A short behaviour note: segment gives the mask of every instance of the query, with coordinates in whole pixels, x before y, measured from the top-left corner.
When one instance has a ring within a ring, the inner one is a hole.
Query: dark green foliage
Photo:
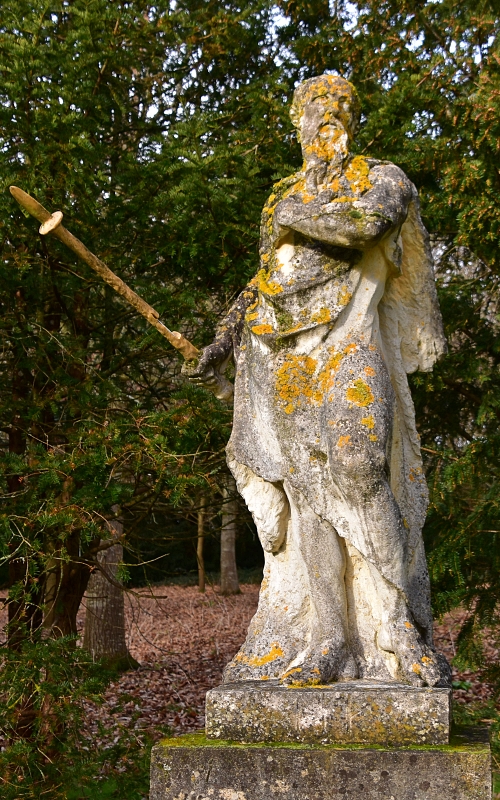
[[[168,326],[182,329],[199,347],[210,341],[216,321],[256,269],[260,211],[274,181],[294,171],[301,161],[287,110],[295,81],[329,70],[353,80],[363,102],[364,122],[356,143],[358,152],[394,161],[408,173],[421,194],[423,215],[439,256],[438,282],[450,353],[431,374],[412,377],[432,499],[426,534],[437,613],[463,603],[472,612],[460,638],[460,663],[481,663],[480,630],[486,624],[497,630],[500,577],[499,532],[499,232],[500,50],[498,14],[493,2],[433,2],[374,0],[368,2],[191,0],[150,4],[102,0],[48,3],[6,0],[0,22],[0,245],[0,400],[1,458],[0,554],[9,571],[11,628],[2,679],[19,683],[19,703],[0,709],[1,725],[16,727],[38,671],[46,669],[46,691],[63,651],[68,654],[63,682],[76,697],[96,690],[91,666],[82,668],[68,636],[75,632],[76,612],[112,505],[120,504],[126,519],[130,563],[167,551],[177,526],[148,542],[140,541],[144,523],[156,509],[190,528],[202,492],[216,508],[230,420],[228,408],[182,383],[178,355],[56,240],[38,236],[36,223],[17,208],[6,188],[13,182],[37,196],[50,210],[62,209],[67,226],[156,309]],[[20,761],[35,786],[25,797],[38,797],[35,770],[45,770],[52,787],[61,786],[56,758],[51,767],[33,741],[19,735]],[[51,699],[63,753],[73,753],[65,689]],[[101,796],[122,796],[118,774],[103,781]]]

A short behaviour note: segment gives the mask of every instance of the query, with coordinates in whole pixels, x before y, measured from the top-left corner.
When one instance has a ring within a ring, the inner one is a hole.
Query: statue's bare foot
[[[262,643],[258,647],[254,641],[252,646],[246,643],[232,660],[225,668],[223,674],[223,683],[229,683],[253,680],[275,680],[279,678],[293,658],[295,654],[284,651],[278,642]]]
[[[294,665],[292,661],[291,667],[281,676],[280,681],[283,685],[307,686],[327,684],[342,679],[354,679],[358,677],[358,669],[355,661],[348,647],[345,643],[326,641],[316,648],[307,650],[300,662]]]
[[[438,655],[433,648],[425,644],[413,622],[408,619],[403,619],[392,625],[392,632],[393,648],[400,665],[401,679],[415,686],[447,686],[450,681],[450,671],[446,660]]]

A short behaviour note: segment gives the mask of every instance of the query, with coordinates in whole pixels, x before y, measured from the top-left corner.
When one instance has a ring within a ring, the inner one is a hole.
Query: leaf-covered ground
[[[126,597],[126,613],[129,649],[132,655],[141,665],[139,669],[125,672],[107,689],[103,706],[88,706],[88,732],[103,739],[103,744],[116,742],[123,727],[136,732],[140,741],[147,731],[155,740],[171,732],[175,735],[202,728],[204,724],[204,699],[206,691],[220,682],[223,667],[236,652],[244,639],[249,622],[256,608],[259,586],[243,585],[241,595],[223,598],[211,587],[203,596],[196,587],[166,586],[137,591]],[[491,687],[481,679],[481,673],[454,669],[453,680],[463,686],[454,690],[455,701],[462,704],[488,700],[492,693]],[[456,636],[465,612],[458,611],[448,615],[436,627],[435,636],[438,649],[450,659],[454,656]],[[492,642],[486,639],[486,652],[488,663],[497,660],[499,655]],[[83,627],[84,615],[83,608],[78,622]]]
[[[238,596],[222,597],[213,586],[202,596],[194,586],[164,586],[130,591],[126,596],[126,622],[129,651],[141,666],[123,673],[107,687],[102,704],[86,703],[86,723],[81,733],[80,747],[92,758],[97,749],[103,758],[109,753],[109,764],[99,769],[99,780],[117,781],[119,772],[126,782],[130,775],[138,773],[139,788],[129,796],[144,798],[147,781],[147,756],[151,742],[172,734],[177,735],[202,728],[204,724],[204,702],[206,690],[220,682],[224,665],[237,651],[245,636],[248,624],[257,606],[259,586],[247,583]],[[492,687],[482,679],[481,673],[453,669],[455,702],[462,707],[477,708],[473,720],[498,723],[498,710],[483,708],[492,694]],[[437,648],[451,660],[455,652],[456,639],[465,612],[455,611],[435,626]],[[498,661],[499,653],[490,639],[485,636],[486,661],[490,664]],[[79,630],[83,633],[85,609],[83,604],[78,617]],[[0,608],[0,627],[6,623],[5,607]],[[500,768],[496,758],[497,745],[495,740],[494,769]],[[487,720],[491,714],[497,719]],[[494,800],[500,800],[499,792]]]

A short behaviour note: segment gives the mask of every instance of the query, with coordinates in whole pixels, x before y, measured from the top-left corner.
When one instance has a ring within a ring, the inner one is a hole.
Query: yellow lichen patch
[[[421,660],[424,665],[431,664],[433,663],[432,659],[426,656],[422,656]]]
[[[314,313],[311,317],[311,322],[319,324],[323,324],[327,323],[331,321],[331,313],[329,309],[323,306],[319,311]]]
[[[351,353],[356,352],[357,348],[357,344],[353,343],[350,343],[345,347],[343,352],[347,355]]]
[[[421,668],[420,664],[416,663],[415,663],[413,664],[412,665],[412,669],[416,674],[420,674],[421,672]]]
[[[361,419],[361,424],[365,426],[369,429],[371,430],[373,429],[375,425],[375,421],[373,415],[368,416]]]
[[[355,156],[345,171],[345,176],[349,181],[352,191],[358,195],[370,190],[373,186],[368,177],[370,170],[367,159],[362,156]]]
[[[260,680],[269,680],[269,676],[267,675],[265,675],[260,677]]]
[[[315,388],[313,377],[318,363],[309,356],[288,354],[284,363],[277,371],[275,388],[279,399],[287,414],[292,413],[297,407],[301,406],[303,401],[307,402],[320,401],[321,397]]]
[[[378,440],[378,436],[374,434],[369,434],[369,436],[368,438],[373,442],[379,441]]]
[[[315,155],[321,160],[329,162],[334,159],[338,148],[337,142],[344,136],[344,131],[340,128],[329,131],[329,135],[325,138],[317,137],[309,145],[305,147],[304,152],[309,156]]]
[[[292,675],[292,674],[299,673],[303,670],[299,667],[296,667],[289,670],[282,675],[282,680]]]
[[[348,445],[351,444],[351,436],[349,435],[343,435],[345,436],[340,436],[337,442],[337,446],[339,447],[343,447]]]
[[[325,393],[334,387],[335,379],[335,374],[338,370],[344,354],[338,351],[337,353],[333,347],[329,348],[330,352],[330,356],[318,376],[318,382],[319,388],[322,393]]]
[[[263,269],[262,268],[251,282],[256,284],[260,292],[269,295],[274,295],[282,292],[283,288],[278,283],[269,280],[270,274]]]
[[[335,193],[339,192],[340,186],[340,182],[338,177],[336,177],[328,184],[328,188],[329,188]]]
[[[330,648],[326,647],[322,650],[322,654],[325,655],[327,655],[329,653],[329,649]]]
[[[352,293],[348,291],[347,287],[346,286],[342,286],[340,291],[339,293],[339,297],[338,301],[340,305],[345,306],[349,303],[352,297]]]
[[[252,332],[258,335],[268,334],[273,333],[273,329],[271,325],[267,324],[261,324],[252,327]]]
[[[371,344],[369,346],[369,350],[372,351],[376,351],[377,349],[377,347],[375,345]]]
[[[368,366],[364,368],[364,371],[366,375],[372,377],[376,375],[376,371],[370,366]]]
[[[272,644],[271,649],[268,653],[262,656],[247,656],[238,654],[237,659],[246,663],[251,666],[258,667],[271,662],[284,655],[283,651],[277,642]]]
[[[251,313],[247,313],[245,319],[246,317],[246,321],[251,321],[256,319],[259,315],[259,313],[258,312],[255,312]]]
[[[413,628],[412,624],[408,621],[404,621],[406,622],[404,624],[407,629],[409,629]]]
[[[268,253],[264,253],[261,257],[261,261],[265,263],[266,265],[270,258],[270,254]]]
[[[352,197],[343,195],[343,196],[334,199],[332,202],[344,203],[351,202],[351,203],[355,201],[356,199],[353,195]]]
[[[410,526],[408,522],[404,516],[403,519],[403,524],[406,529],[410,529]]]
[[[354,385],[348,388],[346,393],[346,397],[348,401],[359,407],[366,407],[374,402],[374,396],[368,384],[360,378],[354,381]]]

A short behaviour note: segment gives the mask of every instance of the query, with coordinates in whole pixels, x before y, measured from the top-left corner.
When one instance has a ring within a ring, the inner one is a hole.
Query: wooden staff
[[[66,245],[96,272],[107,283],[144,317],[188,360],[196,359],[199,355],[199,350],[180,333],[169,330],[159,319],[159,313],[135,293],[79,240],[68,231],[61,223],[63,215],[59,210],[51,214],[37,201],[27,193],[15,186],[10,186],[10,192],[19,204],[23,208],[41,223],[39,231],[43,236],[51,233]]]

